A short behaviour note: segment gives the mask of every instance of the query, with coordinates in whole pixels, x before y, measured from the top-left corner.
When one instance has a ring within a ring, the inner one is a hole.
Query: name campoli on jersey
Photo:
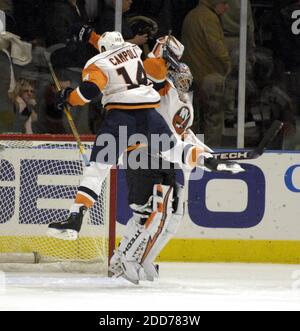
[[[130,43],[125,43],[124,46],[116,50],[113,50],[98,54],[87,62],[82,72],[83,82],[94,83],[102,93],[102,104],[107,110],[116,109],[133,110],[137,109],[154,108],[159,107],[160,101],[160,94],[154,90],[152,82],[147,78],[142,61],[140,57],[142,52],[139,47]],[[68,101],[72,105],[82,105],[91,101],[84,94],[82,89],[79,87],[72,92]]]
[[[136,49],[127,49],[127,50],[120,52],[111,57],[109,57],[109,60],[113,65],[118,66],[118,65],[128,61],[130,59],[134,59],[139,57],[135,50]]]

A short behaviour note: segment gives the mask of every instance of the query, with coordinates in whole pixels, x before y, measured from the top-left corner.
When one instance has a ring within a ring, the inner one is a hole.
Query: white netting
[[[14,256],[32,255],[32,264],[47,263],[57,271],[59,269],[68,271],[72,269],[91,272],[90,266],[93,265],[95,270],[101,272],[107,268],[108,236],[109,180],[104,183],[99,199],[92,209],[85,214],[80,238],[76,241],[64,241],[46,237],[47,226],[50,222],[62,220],[68,218],[69,208],[74,199],[83,169],[83,165],[76,143],[5,141],[0,141],[0,146],[5,147],[0,149],[0,269],[11,268]],[[86,142],[85,146],[88,152],[92,145]]]

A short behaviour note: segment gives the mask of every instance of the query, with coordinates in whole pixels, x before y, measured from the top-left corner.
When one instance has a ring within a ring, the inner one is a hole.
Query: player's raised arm
[[[96,67],[95,65],[91,64],[84,69],[82,75],[82,82],[77,88],[73,89],[69,87],[62,90],[57,93],[56,98],[56,109],[63,109],[66,105],[75,106],[81,106],[92,101],[94,99],[98,97],[101,92],[105,87],[107,83],[107,78],[100,68]]]

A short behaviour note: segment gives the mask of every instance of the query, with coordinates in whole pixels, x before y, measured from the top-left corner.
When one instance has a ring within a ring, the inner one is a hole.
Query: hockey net
[[[35,135],[0,135],[0,270],[11,271],[19,271],[35,269],[45,271],[88,272],[105,274],[107,271],[108,261],[114,247],[115,237],[114,225],[115,221],[115,170],[112,170],[111,175],[104,183],[101,193],[97,202],[85,215],[79,240],[73,241],[67,241],[46,237],[47,226],[50,222],[63,220],[68,217],[69,208],[74,199],[84,167],[77,145],[70,136]],[[91,150],[93,137],[84,137],[83,143],[88,154]]]

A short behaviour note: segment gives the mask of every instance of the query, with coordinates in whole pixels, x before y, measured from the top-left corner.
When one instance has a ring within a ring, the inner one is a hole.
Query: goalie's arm
[[[217,159],[214,157],[215,155],[212,149],[206,145],[201,141],[196,136],[191,129],[187,129],[187,130],[184,137],[185,142],[190,143],[195,146],[204,149],[205,153],[203,155],[202,160],[201,158],[199,159],[200,163],[200,165],[205,166],[206,170],[218,172],[225,172],[233,174],[237,173],[244,172],[244,170],[239,164],[235,162],[231,162],[227,160]]]
[[[197,137],[191,129],[187,129],[184,135],[184,140],[187,142],[189,142],[198,146],[200,146],[204,148],[206,152],[213,153],[213,150],[202,142],[201,140],[197,138]]]

